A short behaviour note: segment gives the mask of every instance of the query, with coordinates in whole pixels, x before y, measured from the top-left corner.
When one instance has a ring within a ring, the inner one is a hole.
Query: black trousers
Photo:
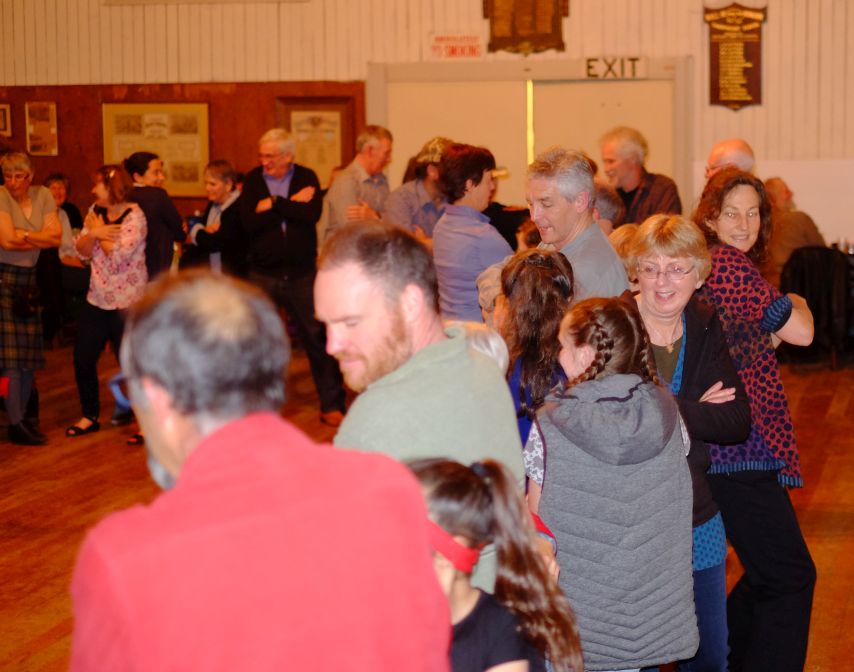
[[[727,536],[744,568],[744,574],[730,593],[727,603],[731,672],[802,672],[805,663],[816,570],[802,534],[787,491],[778,484],[776,471],[747,471],[734,473],[709,475],[712,492],[722,514]]]
[[[342,377],[337,361],[326,352],[326,337],[324,325],[315,318],[313,295],[314,273],[303,274],[295,277],[283,273],[275,276],[259,273],[250,269],[249,281],[264,290],[278,306],[284,309],[293,321],[307,354],[312,375],[320,400],[321,412],[328,412],[338,410],[343,412],[345,407],[345,394]]]
[[[98,360],[108,341],[118,359],[124,324],[123,310],[105,310],[92,305],[87,301],[82,308],[78,320],[78,332],[74,352],[74,364],[75,376],[82,408],[82,415],[89,418],[98,419],[100,412],[99,387],[97,371]]]

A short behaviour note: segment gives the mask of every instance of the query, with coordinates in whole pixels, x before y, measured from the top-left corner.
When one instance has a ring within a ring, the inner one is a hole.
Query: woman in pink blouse
[[[111,344],[114,353],[118,355],[123,330],[124,310],[140,298],[147,282],[145,258],[146,219],[140,207],[127,201],[134,186],[131,178],[121,166],[107,165],[96,170],[92,192],[96,202],[85,218],[84,226],[75,244],[77,252],[83,259],[91,259],[91,279],[86,303],[80,313],[74,356],[75,375],[81,402],[83,417],[74,425],[67,428],[66,435],[72,437],[98,431],[100,408],[97,362],[107,342]]]

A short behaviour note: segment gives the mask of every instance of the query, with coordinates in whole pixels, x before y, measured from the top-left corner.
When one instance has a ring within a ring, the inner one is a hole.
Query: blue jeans
[[[698,650],[694,657],[679,664],[677,669],[681,672],[727,672],[728,634],[726,604],[726,573],[725,562],[709,568],[693,572],[694,586],[695,611],[697,616],[700,641]]]

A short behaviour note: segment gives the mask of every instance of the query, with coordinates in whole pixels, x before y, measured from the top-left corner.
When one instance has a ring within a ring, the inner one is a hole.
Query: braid
[[[596,379],[605,371],[613,356],[614,340],[600,321],[602,311],[590,310],[588,317],[589,321],[583,331],[587,332],[585,339],[581,329],[576,332],[579,338],[594,348],[595,354],[593,360],[586,370],[568,383],[567,387],[571,387],[580,383]]]
[[[567,313],[561,325],[560,338],[573,347],[589,346],[594,352],[593,360],[585,371],[570,382],[568,386],[614,374],[636,374],[645,381],[659,383],[649,340],[635,301],[628,302],[618,298],[593,298],[578,303]]]

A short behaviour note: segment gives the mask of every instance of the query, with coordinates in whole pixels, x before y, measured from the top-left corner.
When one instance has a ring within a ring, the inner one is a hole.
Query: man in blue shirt
[[[447,202],[438,185],[438,167],[443,151],[453,141],[443,137],[434,137],[423,146],[415,158],[415,179],[404,183],[390,194],[385,204],[383,215],[384,220],[409,231],[422,241],[432,238],[435,225],[444,212]]]

